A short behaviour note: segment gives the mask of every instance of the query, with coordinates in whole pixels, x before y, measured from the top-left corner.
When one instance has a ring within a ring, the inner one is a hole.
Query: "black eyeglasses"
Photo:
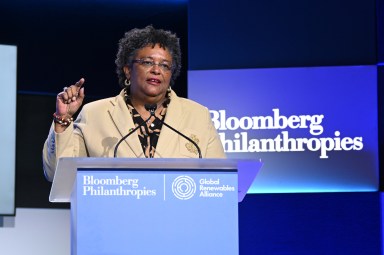
[[[156,63],[152,60],[148,59],[139,59],[131,61],[134,63],[138,63],[143,66],[147,68],[151,68],[156,65],[164,72],[168,72],[171,71],[172,67],[172,66],[167,63]]]

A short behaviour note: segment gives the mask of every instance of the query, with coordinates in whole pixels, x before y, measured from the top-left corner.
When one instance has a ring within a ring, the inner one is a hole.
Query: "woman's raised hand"
[[[82,78],[73,85],[64,88],[62,92],[57,95],[56,106],[56,111],[54,115],[55,128],[55,132],[60,133],[64,131],[71,123],[73,120],[72,116],[78,111],[82,104],[84,99],[84,89],[82,86],[85,82],[84,78]]]
[[[85,82],[84,78],[81,78],[80,80],[73,85],[64,88],[62,92],[61,92],[57,95],[56,106],[56,115],[57,115],[64,118],[71,118],[78,110],[81,106],[83,102],[84,96],[84,89],[82,86]]]

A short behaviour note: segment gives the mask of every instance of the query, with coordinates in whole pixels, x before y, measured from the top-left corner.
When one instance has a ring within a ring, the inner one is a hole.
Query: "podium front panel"
[[[147,255],[160,254],[175,255],[217,254],[238,255],[238,210],[237,173],[236,169],[219,170],[215,169],[184,169],[180,170],[174,169],[88,169],[78,169],[71,207],[73,215],[72,230],[72,254],[134,254]]]

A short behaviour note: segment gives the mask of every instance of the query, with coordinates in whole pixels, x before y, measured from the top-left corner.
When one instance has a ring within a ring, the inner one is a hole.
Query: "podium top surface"
[[[225,172],[232,171],[239,171],[239,202],[243,199],[249,187],[253,181],[262,164],[261,162],[257,161],[242,160],[241,162],[233,159],[186,159],[172,158],[168,159],[160,158],[77,158],[60,158],[57,167],[53,181],[49,199],[52,202],[70,202],[70,198],[73,186],[76,178],[77,169],[90,169],[95,170],[100,169],[127,170],[131,169],[135,171],[145,170],[158,171],[203,171],[212,170]],[[248,165],[244,167],[244,162]]]
[[[76,166],[79,168],[103,168],[107,167],[112,168],[148,168],[159,169],[163,168],[176,169],[224,169],[232,169],[237,167],[237,161],[232,159],[200,159],[190,158],[186,159],[174,158],[99,158],[90,158],[92,157],[80,158],[65,157],[59,159],[58,168],[65,165],[68,166]]]

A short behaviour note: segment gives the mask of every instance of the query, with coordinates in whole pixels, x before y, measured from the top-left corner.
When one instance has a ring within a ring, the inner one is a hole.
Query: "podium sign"
[[[77,192],[73,192],[72,206],[73,218],[77,218],[77,222],[72,225],[72,234],[73,254],[139,254],[143,255],[164,254],[184,254],[188,255],[205,254],[238,254],[238,211],[237,170],[207,170],[191,169],[180,171],[173,169],[162,169],[162,171],[153,171],[149,169],[129,169],[117,171],[94,169],[79,169],[76,182]]]
[[[238,204],[244,197],[262,164],[257,161],[246,161],[238,162],[234,160],[218,159],[169,159],[87,158],[60,158],[50,193],[50,202],[71,202],[71,254],[92,254],[103,255],[134,254],[147,255],[160,254],[175,255],[218,254],[235,255],[239,254],[238,233]]]

